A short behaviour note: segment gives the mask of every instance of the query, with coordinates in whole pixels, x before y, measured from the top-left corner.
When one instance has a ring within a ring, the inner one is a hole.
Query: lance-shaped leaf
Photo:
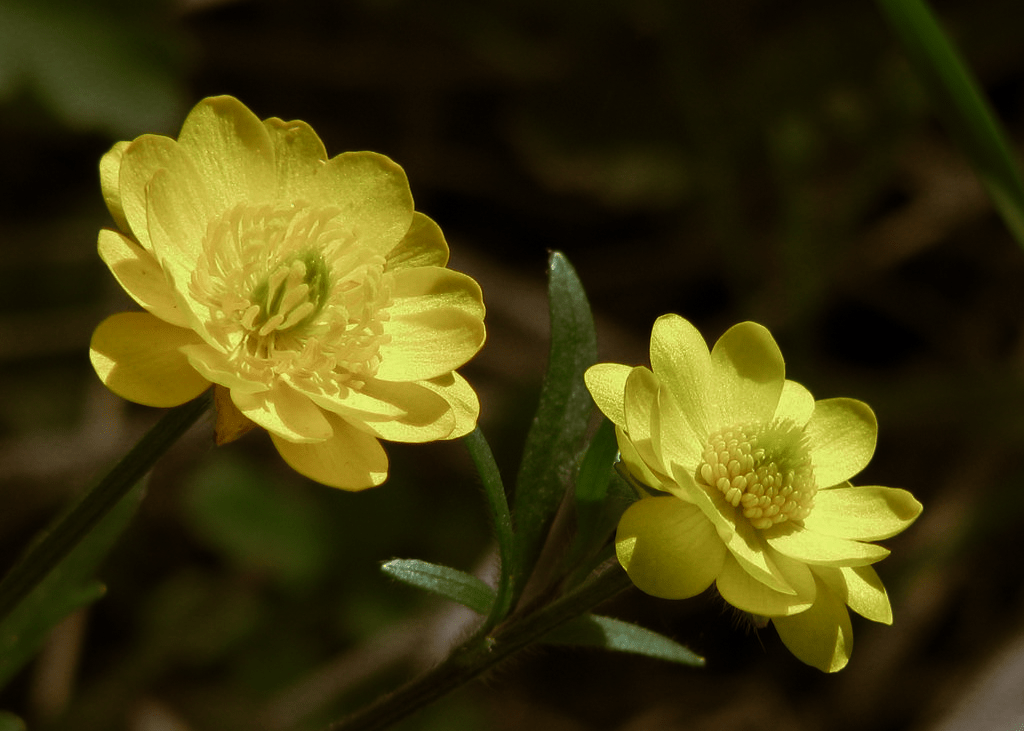
[[[901,44],[913,68],[925,84],[941,118],[958,144],[968,157],[1009,229],[1020,245],[1024,246],[1024,184],[1006,135],[970,72],[923,0],[877,0],[882,12]]]
[[[34,656],[45,640],[52,628],[73,611],[98,599],[104,592],[104,587],[92,578],[96,569],[127,525],[141,501],[144,492],[143,481],[140,481],[16,607],[0,625],[0,687],[6,684],[17,671]]]
[[[458,603],[482,615],[488,615],[495,600],[495,591],[479,578],[453,568],[415,559],[394,559],[382,564],[382,572],[408,585],[428,591]]]
[[[704,666],[704,659],[682,645],[654,631],[623,621],[600,615],[584,614],[568,622],[545,636],[543,642],[553,644],[599,647],[610,650],[637,654],[691,666]]]
[[[515,593],[520,592],[526,577],[535,564],[559,506],[572,480],[593,405],[583,379],[584,371],[597,360],[596,333],[589,304],[575,270],[561,253],[553,252],[549,265],[549,297],[551,336],[549,360],[537,411],[527,437],[516,485],[513,504],[518,559],[515,563],[520,573],[515,582]]]

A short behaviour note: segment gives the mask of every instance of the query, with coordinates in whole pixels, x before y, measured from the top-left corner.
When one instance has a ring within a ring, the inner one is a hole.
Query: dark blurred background
[[[566,251],[593,300],[603,359],[642,364],[653,320],[667,311],[687,316],[712,340],[737,320],[754,319],[770,327],[787,355],[788,375],[823,397],[850,396],[869,401],[881,421],[877,457],[857,482],[907,487],[926,505],[920,521],[888,544],[893,555],[878,566],[895,608],[892,628],[854,618],[856,646],[848,669],[828,677],[795,661],[770,628],[755,633],[711,595],[674,603],[628,592],[607,610],[672,635],[709,659],[703,671],[589,650],[537,649],[406,722],[402,729],[830,730],[1013,731],[1024,721],[1024,461],[1024,286],[1024,252],[1012,241],[962,157],[933,117],[923,93],[872,3],[656,0],[352,0],[182,0],[177,2],[0,0],[0,505],[0,562],[7,566],[47,518],[105,471],[159,415],[106,393],[87,362],[90,332],[105,315],[132,306],[94,253],[97,230],[111,223],[98,190],[97,161],[114,141],[153,131],[175,135],[187,110],[206,94],[234,94],[260,116],[307,120],[332,153],[371,148],[405,166],[419,208],[440,223],[452,248],[452,266],[479,279],[488,305],[488,344],[464,372],[482,396],[482,423],[511,482],[546,358],[546,251]],[[491,543],[482,495],[459,443],[391,446],[392,478],[382,488],[351,495],[308,482],[286,468],[263,433],[215,450],[205,421],[160,461],[139,514],[101,570],[108,595],[61,626],[39,659],[0,694],[0,706],[26,716],[33,729],[161,731],[316,728],[435,660],[473,617],[382,578],[377,563],[399,555],[485,572]],[[1014,0],[950,0],[935,7],[982,82],[1018,149],[1024,138],[1024,6]]]

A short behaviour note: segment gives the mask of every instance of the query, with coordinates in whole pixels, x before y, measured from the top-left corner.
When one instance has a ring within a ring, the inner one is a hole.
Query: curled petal
[[[130,143],[126,141],[116,143],[100,160],[100,178],[102,195],[109,211],[118,227],[123,231],[130,230],[121,202],[121,194],[119,182],[121,161],[124,152]]]
[[[654,447],[655,430],[659,428],[656,411],[657,397],[659,386],[656,378],[649,369],[642,367],[633,368],[626,380],[624,399],[625,422],[624,429],[638,455],[652,472],[665,478],[669,473],[658,457]]]
[[[859,566],[874,563],[884,558],[889,554],[888,550],[880,546],[828,535],[809,530],[793,523],[782,523],[762,532],[769,545],[786,556],[812,565],[831,566]]]
[[[749,423],[767,423],[775,414],[785,382],[785,367],[782,354],[767,328],[752,322],[745,322],[734,326],[724,333],[712,349],[711,356],[714,368],[714,403],[718,406],[719,426]]]
[[[803,520],[804,527],[817,533],[843,538],[864,541],[878,540],[896,535],[913,523],[922,510],[922,505],[907,490],[877,486],[852,486],[847,485],[817,492],[812,512]]]
[[[772,560],[787,581],[796,590],[795,594],[781,593],[770,588],[749,573],[729,554],[716,581],[717,589],[725,601],[741,610],[765,617],[786,616],[804,611],[812,605],[816,594],[816,588],[813,576],[805,564],[791,560],[779,554],[772,555]]]
[[[291,442],[304,443],[321,442],[331,437],[332,429],[323,411],[304,394],[297,391],[281,381],[271,389],[258,392],[232,391],[231,396],[233,401],[243,415],[271,433]]]
[[[885,587],[871,565],[858,567],[814,567],[813,572],[827,584],[831,591],[857,613],[869,620],[886,624],[892,624],[892,611]]]
[[[293,469],[311,479],[330,486],[352,491],[361,490],[382,484],[387,478],[388,462],[386,454],[376,438],[357,429],[329,412],[326,416],[332,429],[332,436],[324,441],[312,443],[295,443],[271,433],[272,440],[282,457]]]
[[[205,220],[213,213],[209,207],[205,189],[190,161],[175,140],[159,135],[141,135],[123,149],[118,180],[121,206],[128,228],[137,241],[148,251],[153,252],[149,231],[147,186],[158,171],[167,170],[174,176],[183,175],[188,176],[189,199],[181,202],[183,206],[191,208],[191,215]]]
[[[655,413],[652,417],[652,439],[656,456],[661,464],[668,465],[673,463],[679,465],[689,472],[695,472],[702,460],[702,453],[705,440],[694,432],[691,421],[687,418],[679,406],[671,390],[662,384],[658,391]]]
[[[604,415],[615,424],[620,427],[625,425],[625,415],[624,406],[626,381],[632,368],[626,365],[609,363],[601,363],[590,367],[584,374],[585,383],[595,403]]]
[[[184,403],[198,396],[210,386],[210,382],[195,370],[179,349],[183,346],[194,343],[200,339],[192,331],[172,325],[148,313],[130,312],[112,315],[98,325],[93,334],[90,345],[90,359],[99,377],[110,390],[127,400],[154,407],[173,407]]]
[[[846,481],[865,468],[873,455],[877,436],[877,422],[871,408],[862,402],[846,398],[837,398],[817,401],[812,415],[805,428],[816,481],[820,487],[829,487]]]
[[[620,562],[635,585],[646,593],[662,598],[679,599],[695,596],[709,587],[719,573],[725,559],[726,551],[713,526],[698,508],[673,496],[640,499],[629,507],[620,520],[616,536],[616,552]]]
[[[830,591],[820,578],[816,578],[817,592],[813,605],[805,611],[791,616],[771,618],[784,645],[801,661],[825,672],[836,672],[846,666],[852,653],[853,641],[852,625],[844,602]]]
[[[101,229],[98,239],[98,249],[100,257],[107,265],[119,283],[132,298],[148,311],[166,322],[179,327],[188,327],[188,319],[178,306],[173,289],[164,276],[163,271],[155,258],[138,244],[120,233],[109,229]]]
[[[455,424],[450,433],[443,439],[454,439],[467,435],[476,428],[480,410],[480,404],[477,394],[470,384],[459,374],[453,372],[431,380],[423,381],[420,385],[433,391],[444,399],[449,405],[455,420]]]
[[[616,434],[621,460],[626,466],[631,476],[641,484],[651,488],[661,490],[665,489],[663,478],[654,474],[644,462],[633,443],[621,427],[616,426]]]
[[[448,401],[435,391],[419,383],[395,383],[374,380],[368,382],[359,390],[350,390],[345,398],[329,399],[317,394],[308,394],[310,398],[325,409],[339,415],[350,423],[375,436],[392,441],[415,443],[448,438],[455,427],[456,420]]]

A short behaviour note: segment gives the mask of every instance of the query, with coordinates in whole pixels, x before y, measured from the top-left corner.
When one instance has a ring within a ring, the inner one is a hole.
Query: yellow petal
[[[387,254],[387,268],[392,271],[398,269],[431,266],[443,267],[448,263],[449,249],[440,227],[431,219],[419,212],[414,212],[410,228],[398,245]]]
[[[712,349],[711,358],[714,370],[714,389],[711,402],[718,407],[720,427],[751,423],[765,423],[771,420],[776,411],[785,382],[785,367],[781,352],[767,328],[752,322],[745,322],[734,326],[724,333]]]
[[[786,379],[774,417],[777,420],[790,420],[798,427],[804,427],[814,412],[815,402],[811,393],[800,384]]]
[[[98,249],[100,257],[107,265],[119,283],[132,298],[148,311],[170,324],[188,328],[188,319],[178,306],[173,291],[156,259],[138,244],[118,232],[108,229],[101,229],[98,239]]]
[[[847,398],[836,398],[817,401],[812,415],[805,429],[816,482],[821,487],[828,487],[847,481],[866,467],[873,455],[877,436],[877,421],[870,407],[859,401]]]
[[[370,380],[358,390],[349,389],[346,398],[328,398],[320,394],[310,393],[309,397],[323,408],[338,415],[361,430],[390,441],[418,443],[448,438],[455,427],[456,420],[448,401],[438,393],[418,383],[396,383],[374,380]]]
[[[380,381],[410,381],[430,379],[452,371],[467,362],[482,346],[485,338],[484,311],[481,292],[477,283],[466,275],[438,267],[421,267],[412,269],[401,269],[395,273],[392,304],[387,308],[387,318],[383,324],[383,333],[391,339],[380,347],[381,364],[376,376]]]
[[[120,176],[120,169],[123,153],[130,143],[126,141],[118,142],[100,159],[100,173],[101,189],[104,200],[110,213],[118,227],[123,231],[129,231],[130,229],[122,206],[119,180]]]
[[[317,175],[327,159],[327,152],[320,138],[308,124],[302,121],[284,121],[278,118],[271,118],[262,122],[267,132],[273,152],[274,176],[274,197],[283,200],[304,199],[310,179]]]
[[[118,188],[121,196],[120,203],[131,234],[147,251],[154,252],[149,233],[147,191],[148,184],[159,170],[171,170],[176,176],[183,171],[195,172],[190,162],[174,140],[161,135],[143,135],[133,140],[122,152]],[[193,215],[205,219],[208,214],[207,199],[200,182],[196,182],[192,201]]]
[[[652,419],[653,443],[656,455],[662,464],[678,464],[689,472],[695,472],[702,460],[703,449],[706,439],[695,433],[690,421],[684,415],[673,394],[663,383],[658,390],[655,414]]]
[[[112,315],[99,324],[93,334],[90,346],[90,359],[99,377],[110,390],[128,400],[153,407],[174,407],[195,398],[212,384],[193,369],[179,349],[183,345],[195,343],[199,338],[192,331],[171,325],[148,313],[129,312]]]
[[[804,528],[794,523],[787,522],[778,524],[761,532],[769,545],[781,553],[794,559],[814,565],[831,566],[859,566],[874,563],[886,557],[890,552],[881,546],[818,533]]]
[[[628,436],[621,427],[616,426],[616,435],[621,459],[631,476],[641,484],[659,490],[665,489],[663,478],[655,475],[645,463]]]
[[[274,164],[270,134],[261,121],[237,99],[229,96],[205,98],[197,104],[185,119],[178,139],[180,147],[185,150],[197,173],[206,186],[209,207],[213,210],[224,212],[240,202],[257,203],[269,200],[274,193]]]
[[[815,601],[811,608],[801,613],[785,617],[774,617],[772,620],[780,637],[789,650],[801,661],[825,672],[836,672],[846,666],[852,653],[853,643],[852,625],[844,603],[830,591],[820,579],[816,579],[817,593]]]
[[[702,441],[708,437],[713,429],[721,426],[717,421],[717,410],[708,400],[714,380],[711,356],[706,342],[693,325],[678,315],[669,314],[658,318],[652,330],[650,353],[652,368],[658,379],[670,389],[681,411],[689,421],[692,431],[702,437]]]
[[[476,428],[480,412],[480,404],[477,394],[470,384],[459,374],[453,372],[430,380],[421,382],[420,385],[433,391],[443,398],[449,405],[455,420],[455,426],[445,439],[454,439],[467,435]]]
[[[826,583],[833,593],[860,615],[870,620],[886,624],[892,624],[892,613],[890,603],[885,588],[877,574],[871,566],[857,567],[814,567],[813,572]]]
[[[671,472],[662,464],[654,448],[654,429],[658,428],[656,416],[656,406],[659,384],[653,373],[648,368],[638,367],[632,370],[626,379],[624,399],[625,421],[624,430],[637,454],[654,474],[667,478]]]
[[[884,539],[897,534],[913,523],[922,510],[922,506],[907,490],[877,486],[851,486],[847,485],[820,491],[815,495],[814,506],[810,513],[803,521],[804,527],[817,533],[856,540],[865,541]]]
[[[260,426],[290,442],[308,443],[324,441],[332,436],[332,429],[323,411],[307,395],[297,391],[284,382],[278,382],[272,389],[255,393],[232,390],[231,397],[241,413]]]
[[[238,367],[227,358],[225,354],[203,342],[200,344],[183,346],[180,351],[187,357],[190,364],[206,379],[230,389],[233,394],[244,393],[256,393],[270,390],[270,384],[260,381],[249,380],[239,371]]]
[[[716,581],[716,587],[724,600],[737,608],[750,613],[767,617],[792,615],[808,609],[814,601],[816,590],[814,579],[806,565],[777,554],[771,558],[787,580],[796,590],[796,594],[786,594],[773,590],[755,578],[740,565],[730,552]]]
[[[400,243],[411,227],[413,216],[413,199],[404,170],[385,156],[371,152],[348,152],[333,157],[324,164],[315,177],[307,179],[306,195],[313,205],[333,206],[343,210],[347,219],[359,233],[359,245],[384,257]]]
[[[635,585],[643,591],[657,597],[676,599],[692,597],[708,588],[718,574],[725,559],[726,551],[713,526],[696,507],[671,496],[646,498],[632,504],[621,517],[616,536],[616,552],[620,562]]]
[[[313,480],[330,486],[352,491],[364,489],[382,484],[387,479],[388,463],[386,454],[376,438],[356,429],[335,415],[328,413],[327,418],[334,434],[325,441],[313,443],[293,443],[271,433],[271,439],[284,460],[296,471]]]
[[[610,363],[600,363],[589,368],[584,375],[586,385],[599,409],[617,426],[625,426],[624,402],[626,381],[632,368],[626,365]]]

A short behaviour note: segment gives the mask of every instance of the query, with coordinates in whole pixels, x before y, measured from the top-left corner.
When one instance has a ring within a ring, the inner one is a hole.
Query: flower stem
[[[211,395],[209,391],[196,399],[169,410],[138,443],[104,478],[85,494],[50,528],[39,536],[0,583],[0,623],[4,620],[32,591],[110,511],[150,469],[159,457],[207,411],[211,403]]]
[[[627,575],[616,563],[577,588],[544,607],[523,616],[514,616],[486,636],[475,635],[439,665],[395,691],[329,727],[327,731],[378,731],[388,727],[489,670],[503,660],[541,638],[562,624],[594,608],[631,585]]]

